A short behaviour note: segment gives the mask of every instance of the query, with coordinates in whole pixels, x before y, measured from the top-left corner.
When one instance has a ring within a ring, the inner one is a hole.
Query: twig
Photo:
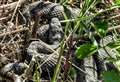
[[[6,16],[8,17],[4,17],[0,18],[0,21],[5,21],[9,19],[10,18],[12,17],[10,16]]]
[[[12,10],[14,9],[17,3],[18,2],[14,2],[12,3],[0,6],[0,10],[2,10],[3,8],[7,9],[5,8]]]
[[[21,43],[24,41],[22,39],[21,41],[17,41],[9,43],[0,43],[0,46],[8,45]]]
[[[109,20],[110,20],[120,17],[120,14],[113,16],[108,19]]]
[[[36,36],[36,32],[38,28],[39,24],[39,19],[40,21],[39,16],[35,16],[35,22],[32,29],[32,38],[36,38],[37,34]]]
[[[8,32],[0,34],[0,37],[2,37],[6,35],[7,37],[7,35],[11,35],[17,33],[29,30],[28,28],[24,28],[16,30],[15,30],[11,32]]]
[[[16,7],[14,11],[11,19],[10,22],[12,22],[16,13],[16,12],[21,1],[22,0],[19,0],[17,3]]]
[[[5,9],[6,8],[12,10],[15,8],[18,2],[19,1],[8,4],[0,6],[0,10],[2,10],[4,8]],[[20,3],[18,4],[23,4],[26,0],[20,0]]]

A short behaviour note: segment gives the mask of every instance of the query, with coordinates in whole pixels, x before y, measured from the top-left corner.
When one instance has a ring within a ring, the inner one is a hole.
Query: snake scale
[[[37,17],[38,18],[42,20],[42,21],[47,20],[48,22],[47,24],[40,27],[37,32],[38,38],[44,42],[48,45],[53,49],[57,49],[58,48],[60,43],[62,39],[64,34],[63,31],[63,27],[60,22],[60,20],[64,20],[64,18],[65,10],[63,6],[57,3],[54,3],[46,1],[39,1],[34,3],[33,3],[29,5],[29,6],[23,13],[26,19],[26,21],[28,21]],[[37,55],[37,59],[38,57],[41,63],[41,61],[43,62],[52,54],[53,54],[46,46],[45,48],[44,45],[39,41],[33,41],[29,46],[27,52],[28,52],[28,56],[31,57],[35,54]],[[58,56],[59,55],[54,54],[54,55],[52,55],[51,59],[48,60],[50,61],[47,61],[43,66],[43,70],[46,67],[52,67],[56,64]],[[78,11],[79,13],[79,8],[74,8],[68,7],[67,10],[68,11],[70,12],[70,16],[69,17],[73,18],[77,16],[79,14]]]

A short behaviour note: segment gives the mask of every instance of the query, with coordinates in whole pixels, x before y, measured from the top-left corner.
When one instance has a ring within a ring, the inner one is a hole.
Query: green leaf
[[[117,5],[120,5],[120,0],[116,0],[113,2]]]
[[[97,33],[98,33],[100,37],[102,37],[106,36],[107,31],[108,27],[108,22],[106,21],[97,21],[95,24]]]
[[[113,70],[112,71],[108,71],[103,73],[103,76],[104,82],[120,82],[120,72]]]
[[[97,49],[97,46],[96,46],[92,44],[85,44],[81,45],[81,46],[77,48],[76,53],[76,57],[79,59],[84,59],[84,58],[89,56],[95,53]]]

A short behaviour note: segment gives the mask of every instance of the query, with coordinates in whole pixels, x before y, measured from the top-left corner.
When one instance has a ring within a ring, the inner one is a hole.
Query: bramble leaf
[[[81,45],[81,46],[77,48],[76,53],[77,58],[80,59],[84,59],[84,58],[89,56],[95,53],[97,49],[97,46],[96,46],[92,44],[85,44]]]

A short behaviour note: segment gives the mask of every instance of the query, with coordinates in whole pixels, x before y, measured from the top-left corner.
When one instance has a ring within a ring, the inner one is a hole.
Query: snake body
[[[63,6],[58,3],[47,2],[41,1],[37,1],[39,2],[35,2],[31,4],[24,10],[23,14],[25,17],[27,22],[29,18],[34,19],[36,16],[38,18],[39,16],[41,20],[49,20],[49,21],[53,18],[58,18],[60,20],[64,20],[65,19],[65,15],[69,13],[69,14],[68,18],[72,19],[70,18],[77,18],[75,17],[79,16],[80,9],[76,7],[64,6]]]
[[[38,2],[30,4],[29,8],[27,8],[29,9],[24,11],[24,16],[27,18],[32,18],[30,19],[34,18],[33,19],[37,17],[38,19],[38,16],[41,20],[45,21],[43,20],[48,20],[48,24],[44,25],[39,28],[38,29],[37,34],[39,39],[46,43],[48,45],[53,49],[54,49],[58,48],[63,37],[63,28],[60,22],[60,20],[64,20],[64,18],[65,10],[63,6],[57,3],[47,2],[38,1]],[[29,46],[27,50],[28,56],[29,57],[38,56],[36,57],[39,62],[43,62],[45,61],[51,56],[51,60],[50,58],[42,67],[43,67],[43,70],[46,66],[49,70],[49,67],[52,67],[56,65],[57,61],[57,60],[59,56],[56,54],[53,55],[53,53],[49,52],[49,49],[44,47],[42,43],[39,41],[33,41]],[[78,8],[74,9],[76,8],[68,8],[67,11],[70,12],[70,17],[73,18],[71,17],[76,17],[79,13],[78,14],[79,9]],[[51,55],[52,54],[52,57]]]
[[[64,10],[63,6],[59,5],[60,4],[49,2],[45,2],[39,1],[34,3],[33,3],[28,6],[24,11],[23,14],[26,19],[27,22],[31,20],[28,19],[34,19],[35,17],[39,18],[38,17],[43,20],[47,20],[45,19],[50,20],[55,17],[56,17],[60,20],[64,19]]]

